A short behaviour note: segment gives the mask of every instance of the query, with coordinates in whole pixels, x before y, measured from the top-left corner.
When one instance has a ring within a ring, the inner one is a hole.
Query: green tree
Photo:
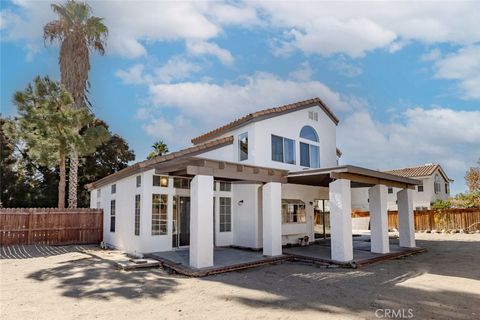
[[[61,78],[61,82],[65,87],[73,96],[73,109],[83,108],[91,104],[86,95],[89,89],[88,74],[90,67],[90,51],[95,51],[103,55],[105,54],[106,38],[108,34],[108,29],[103,23],[103,19],[92,15],[92,11],[90,6],[83,2],[76,2],[72,0],[68,0],[65,4],[51,4],[52,9],[58,16],[58,20],[51,21],[44,26],[44,40],[51,42],[57,41],[60,42],[60,48],[59,61]],[[70,152],[69,189],[69,195],[68,197],[69,207],[77,207],[78,151],[73,148]]]
[[[14,155],[14,147],[10,140],[5,136],[3,128],[6,120],[0,117],[0,207],[10,206],[11,199],[10,195],[11,195],[18,180],[15,170],[16,159]]]
[[[159,156],[167,154],[169,151],[168,146],[162,141],[164,140],[159,140],[152,145],[153,151],[148,154],[147,159],[151,159],[157,156]]]
[[[470,193],[480,192],[480,158],[477,163],[479,165],[476,167],[472,167],[466,172],[465,179]]]
[[[5,132],[10,141],[17,143],[22,142],[26,145],[25,149],[29,157],[36,160],[39,164],[48,167],[59,166],[58,201],[58,207],[63,208],[65,204],[66,170],[66,155],[74,149],[81,155],[85,155],[93,153],[96,147],[108,139],[108,133],[104,127],[94,125],[92,117],[87,108],[77,109],[72,108],[72,97],[61,85],[47,77],[43,78],[38,77],[23,91],[14,94],[14,102],[17,107],[19,116],[15,121],[11,121],[4,125]],[[88,127],[82,132],[77,128]]]
[[[89,207],[89,193],[84,186],[87,184],[93,182],[127,167],[129,162],[135,160],[135,154],[129,147],[126,141],[121,136],[111,133],[108,141],[97,148],[93,154],[87,156],[81,160],[79,168],[79,190],[78,205],[81,207]],[[97,119],[95,122],[96,125],[105,127],[108,131],[109,128],[107,124],[101,120]]]

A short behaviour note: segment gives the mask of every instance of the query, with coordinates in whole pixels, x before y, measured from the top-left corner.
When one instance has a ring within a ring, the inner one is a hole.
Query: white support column
[[[350,180],[343,179],[339,179],[329,184],[330,221],[331,245],[331,259],[337,261],[346,262],[353,259],[352,221],[351,200]]]
[[[281,225],[281,183],[273,182],[263,184],[262,193],[262,202],[263,206],[262,210],[263,218],[263,254],[266,256],[276,256],[282,254],[282,241],[281,234],[282,230]]]
[[[389,253],[388,221],[387,202],[387,187],[384,185],[376,185],[369,189],[369,207],[370,215],[371,237],[371,252],[378,253]]]
[[[210,267],[214,265],[213,226],[213,176],[197,175],[192,179],[190,194],[191,198],[190,217],[190,249],[189,247],[190,266],[196,268]]]
[[[400,247],[409,247],[411,248],[416,247],[415,240],[414,217],[413,207],[412,190],[410,189],[403,189],[397,193],[398,208],[399,230],[399,241]]]

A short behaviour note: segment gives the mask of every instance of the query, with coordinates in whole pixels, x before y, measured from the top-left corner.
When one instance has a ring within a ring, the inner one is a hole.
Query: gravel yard
[[[202,278],[188,278],[171,274],[159,268],[125,272],[115,269],[112,261],[118,253],[101,250],[95,246],[33,247],[0,248],[2,256],[0,263],[0,319],[173,319],[177,318],[194,319],[368,319],[387,318],[392,315],[418,319],[480,319],[480,234],[417,234],[417,245],[425,248],[429,251],[403,259],[389,261],[357,269],[328,268],[296,263],[285,263]]]

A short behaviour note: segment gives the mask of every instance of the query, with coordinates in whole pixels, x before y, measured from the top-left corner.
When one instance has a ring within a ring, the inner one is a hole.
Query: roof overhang
[[[219,179],[231,181],[246,181],[262,183],[273,182],[288,183],[286,178],[288,171],[284,170],[247,165],[216,160],[209,159],[195,156],[186,156],[182,157],[176,157],[163,161],[151,162],[144,165],[139,165],[131,166],[129,171],[122,175],[117,175],[113,174],[93,183],[87,185],[88,190],[92,190],[114,182],[126,177],[146,171],[154,169],[156,174],[191,177],[197,175],[208,175]]]
[[[331,182],[338,179],[346,179],[351,181],[351,187],[354,188],[370,187],[378,184],[385,185],[390,187],[414,189],[415,186],[421,184],[419,180],[399,176],[365,168],[349,165],[343,165],[335,167],[318,169],[310,169],[301,171],[291,172],[287,176],[288,183],[317,186],[328,187]]]

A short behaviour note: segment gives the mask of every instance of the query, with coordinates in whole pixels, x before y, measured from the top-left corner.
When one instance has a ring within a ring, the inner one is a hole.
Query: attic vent
[[[311,120],[318,121],[318,112],[310,111],[309,110],[308,115],[309,119]]]

